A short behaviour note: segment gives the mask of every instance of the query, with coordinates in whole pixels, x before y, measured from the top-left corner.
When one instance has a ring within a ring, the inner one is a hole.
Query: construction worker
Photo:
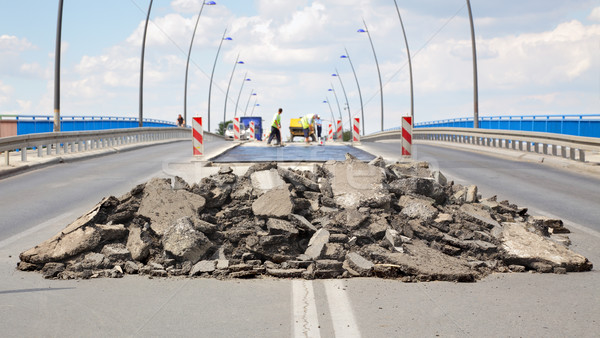
[[[279,108],[278,112],[274,115],[271,125],[271,132],[267,143],[269,146],[274,137],[276,137],[279,146],[283,146],[280,129],[281,131],[281,120],[282,108]]]
[[[301,118],[301,122],[304,134],[306,144],[309,144],[310,128],[310,126],[314,123],[315,119],[315,118],[319,118],[319,116],[315,114],[307,114]]]

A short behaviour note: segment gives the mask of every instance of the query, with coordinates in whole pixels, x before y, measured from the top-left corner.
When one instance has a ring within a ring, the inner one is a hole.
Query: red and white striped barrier
[[[202,117],[193,117],[193,124],[192,122],[193,128],[193,156],[204,156],[204,141],[203,136]]]
[[[240,118],[238,117],[234,117],[233,123],[234,123],[233,129],[234,133],[234,139],[235,141],[239,141],[240,139]]]
[[[406,156],[411,157],[412,155],[412,121],[411,117],[403,117],[402,120],[402,156]]]
[[[342,122],[341,120],[337,120],[337,126],[336,133],[337,141],[341,142],[343,141],[343,137]]]
[[[360,119],[358,118],[354,118],[353,121],[352,140],[353,144],[355,142],[359,143],[360,141],[360,130],[359,132]]]
[[[249,132],[250,130],[249,140],[254,141],[256,137],[255,136],[255,125],[254,121],[251,121],[249,124]]]
[[[333,141],[333,125],[331,124],[329,124],[328,138],[326,139],[329,141]]]

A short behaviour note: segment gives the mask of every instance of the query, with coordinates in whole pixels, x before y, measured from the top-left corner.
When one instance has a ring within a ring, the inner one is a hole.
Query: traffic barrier
[[[411,117],[403,117],[402,120],[402,156],[412,157],[412,121]]]
[[[360,120],[359,118],[355,118],[353,119],[352,142],[355,143],[360,143],[360,132],[359,130]]]
[[[240,118],[238,117],[234,117],[234,122],[233,120],[234,126],[233,125],[234,134],[234,140],[236,141],[240,141]]]
[[[326,140],[330,141],[333,141],[333,125],[331,124],[329,124],[328,139]]]
[[[204,156],[204,143],[203,136],[202,117],[193,117],[193,156]]]
[[[254,141],[256,139],[255,134],[255,125],[254,121],[250,121],[249,126],[250,133],[249,138],[249,140]]]
[[[343,140],[343,135],[342,122],[341,120],[337,120],[337,141],[342,142]]]

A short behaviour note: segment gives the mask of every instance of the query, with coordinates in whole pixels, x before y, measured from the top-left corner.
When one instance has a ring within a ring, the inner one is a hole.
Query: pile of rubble
[[[592,264],[584,257],[570,251],[562,221],[527,215],[527,210],[493,198],[480,200],[476,186],[464,187],[448,181],[439,171],[431,172],[425,162],[386,164],[380,157],[366,164],[348,155],[345,161],[330,161],[306,171],[279,168],[275,162],[252,165],[243,177],[235,175],[229,167],[221,167],[219,172],[191,186],[176,176],[174,180],[156,178],[136,187],[120,198],[108,197],[52,238],[21,254],[18,270],[38,270],[47,278],[70,279],[75,278],[120,277],[124,274],[137,274],[155,277],[192,276],[223,278],[249,278],[263,276],[306,279],[369,276],[396,278],[409,282],[438,280],[468,282],[475,281],[493,272],[521,272],[529,270],[559,273],[591,270]]]

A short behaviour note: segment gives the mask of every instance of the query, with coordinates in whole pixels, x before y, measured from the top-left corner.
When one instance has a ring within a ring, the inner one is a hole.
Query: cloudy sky
[[[204,7],[192,49],[188,88],[188,120],[195,115],[207,117],[209,81],[218,46],[225,30],[232,39],[224,41],[216,64],[211,100],[211,131],[223,120],[225,94],[237,55],[245,64],[237,67],[233,76],[227,106],[227,120],[232,118],[239,96],[238,115],[258,115],[269,121],[279,106],[284,109],[284,128],[290,118],[309,113],[318,113],[331,120],[328,98],[335,117],[339,118],[340,112],[331,88],[336,92],[345,124],[349,116],[339,79],[331,76],[337,69],[347,94],[352,117],[361,117],[359,94],[349,61],[341,58],[347,48],[355,68],[362,93],[366,133],[378,131],[381,125],[380,91],[376,65],[367,34],[357,32],[365,21],[377,53],[382,76],[385,128],[399,125],[401,116],[410,114],[409,68],[401,27],[393,0],[215,0],[217,5]],[[479,90],[479,111],[481,116],[540,114],[600,114],[600,0],[472,0],[478,56]],[[150,0],[66,0],[63,13],[61,115],[138,116],[140,54],[144,22]],[[416,122],[473,116],[473,91],[470,31],[467,6],[465,0],[397,0],[405,27],[412,57],[414,84],[414,106]],[[58,0],[0,0],[0,114],[53,115],[54,51]],[[154,0],[146,47],[144,86],[144,117],[172,121],[183,111],[185,67],[188,49],[201,2],[197,0]],[[245,73],[250,80],[242,85]]]

